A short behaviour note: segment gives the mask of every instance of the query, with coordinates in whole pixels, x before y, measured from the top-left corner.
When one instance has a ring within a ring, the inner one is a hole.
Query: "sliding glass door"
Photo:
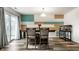
[[[19,39],[19,27],[18,16],[13,15],[11,14],[5,13],[5,25],[6,23],[5,27],[6,25],[6,30],[8,42],[9,42],[14,39]]]
[[[11,27],[10,23],[11,25],[11,20],[10,15],[5,13],[5,23],[6,31],[8,42],[10,42],[11,38]]]
[[[11,39],[19,39],[19,26],[18,17],[17,16],[11,15]]]

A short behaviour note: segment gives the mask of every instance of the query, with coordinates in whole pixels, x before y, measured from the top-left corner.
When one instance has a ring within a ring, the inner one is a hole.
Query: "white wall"
[[[65,14],[64,18],[65,16],[64,21],[65,26],[66,25],[70,24],[68,25],[72,25],[72,40],[78,43],[79,43],[79,8],[76,8],[74,9],[68,13],[66,14]]]

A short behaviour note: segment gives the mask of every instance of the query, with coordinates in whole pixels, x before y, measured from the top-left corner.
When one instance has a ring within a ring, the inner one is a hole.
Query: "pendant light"
[[[42,12],[40,16],[42,17],[46,17],[46,14],[44,12],[44,8],[42,8]]]

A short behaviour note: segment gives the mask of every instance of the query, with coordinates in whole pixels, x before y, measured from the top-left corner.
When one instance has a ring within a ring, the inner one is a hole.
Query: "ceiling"
[[[43,12],[44,12],[48,14],[65,14],[69,12],[70,11],[76,7],[44,7],[46,8],[42,7],[10,7],[13,9],[23,15],[30,14],[39,14]],[[44,11],[41,9],[44,8]]]

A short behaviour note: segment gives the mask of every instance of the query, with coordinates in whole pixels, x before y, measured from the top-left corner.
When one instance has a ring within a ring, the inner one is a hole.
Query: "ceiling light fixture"
[[[42,12],[40,16],[42,17],[46,17],[46,14],[44,12],[44,8],[42,8]]]

